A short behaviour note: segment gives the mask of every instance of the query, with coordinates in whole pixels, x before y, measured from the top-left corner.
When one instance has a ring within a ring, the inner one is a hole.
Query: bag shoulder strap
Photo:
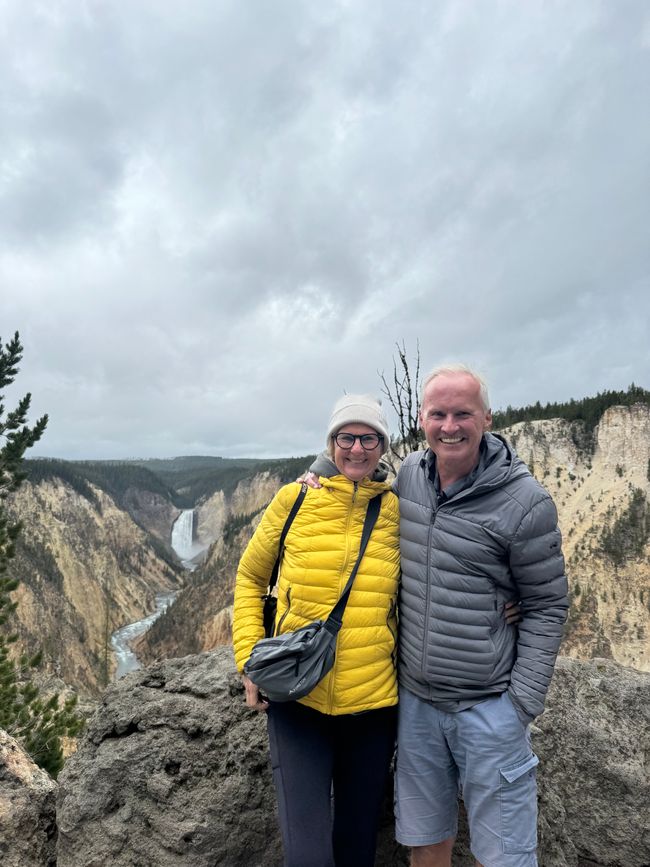
[[[286,537],[295,517],[299,510],[307,492],[308,485],[303,482],[301,489],[289,513],[282,530],[279,541],[278,550],[278,554],[269,579],[269,594],[274,588],[278,578],[280,564],[282,557],[284,545]]]
[[[359,553],[349,578],[341,596],[326,620],[325,626],[331,634],[336,635],[342,626],[342,618],[351,590],[368,542],[380,511],[382,493],[374,497],[369,501],[363,527]]]

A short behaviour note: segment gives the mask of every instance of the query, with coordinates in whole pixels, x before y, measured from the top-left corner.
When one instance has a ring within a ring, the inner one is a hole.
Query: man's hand
[[[319,477],[314,473],[308,470],[305,474],[296,480],[296,482],[301,484],[305,483],[311,488],[321,488],[322,486],[319,481]]]
[[[242,679],[245,690],[245,700],[248,707],[254,710],[264,712],[268,710],[269,705],[268,700],[261,696],[258,687],[246,676],[242,674]]]

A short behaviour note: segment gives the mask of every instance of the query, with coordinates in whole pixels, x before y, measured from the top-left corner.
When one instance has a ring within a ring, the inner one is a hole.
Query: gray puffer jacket
[[[418,696],[457,710],[507,689],[523,722],[528,722],[542,712],[568,608],[567,588],[556,509],[550,495],[533,477],[506,440],[496,435],[486,434],[478,474],[470,486],[438,504],[430,473],[435,457],[430,450],[409,455],[400,468],[395,487],[400,499],[402,580],[399,614],[400,646],[399,677],[402,684]],[[507,626],[503,613],[506,601],[520,599],[523,619],[518,626]]]

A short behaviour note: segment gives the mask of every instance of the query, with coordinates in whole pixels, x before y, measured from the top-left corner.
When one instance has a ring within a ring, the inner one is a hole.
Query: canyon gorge
[[[137,469],[112,466],[110,474],[80,463],[30,461],[30,477],[9,502],[11,512],[24,526],[13,568],[20,577],[15,617],[19,651],[44,650],[44,676],[59,688],[76,691],[91,721],[75,755],[68,759],[59,784],[48,782],[10,739],[0,740],[0,832],[10,839],[7,822],[19,830],[31,826],[29,854],[0,843],[3,865],[184,865],[281,863],[263,730],[244,710],[230,652],[232,600],[237,563],[269,500],[283,483],[294,480],[311,462],[308,458],[227,466],[209,479],[211,464],[192,466],[142,461]],[[520,422],[501,431],[553,496],[558,508],[571,595],[571,609],[547,711],[532,732],[542,759],[540,865],[550,867],[649,867],[650,831],[643,805],[648,803],[650,625],[650,405],[607,408],[593,430],[561,418]],[[174,602],[132,646],[144,668],[111,685],[117,668],[109,637],[119,627],[150,615],[159,593],[174,594]],[[171,548],[174,522],[191,512],[190,557],[184,564]],[[378,864],[407,864],[386,829]],[[466,848],[458,854],[457,866],[469,864]]]

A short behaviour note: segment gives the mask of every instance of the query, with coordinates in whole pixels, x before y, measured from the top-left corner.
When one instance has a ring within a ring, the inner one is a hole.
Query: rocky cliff
[[[650,672],[650,508],[650,406],[635,405],[630,407],[611,407],[603,415],[591,441],[581,425],[560,420],[524,422],[504,431],[536,476],[554,497],[558,510],[572,599],[572,606],[562,651],[576,657],[610,656],[623,664]]]
[[[169,499],[158,493],[140,489],[136,487],[131,487],[124,493],[121,504],[137,524],[159,540],[171,554],[170,542],[171,530],[174,523],[181,511],[171,503]]]
[[[56,784],[47,773],[35,765],[13,738],[0,729],[0,863],[5,867],[55,867],[57,833],[55,813]]]
[[[195,515],[195,533],[197,542],[207,548],[217,539],[221,537],[229,512],[229,506],[227,498],[223,491],[217,491],[198,504],[194,511]]]
[[[111,632],[123,624],[136,620],[153,610],[155,591],[177,589],[180,572],[140,526],[101,489],[89,484],[81,492],[63,480],[55,477],[33,484],[26,481],[9,503],[12,514],[23,522],[25,529],[18,541],[16,558],[10,569],[22,582],[13,597],[18,604],[13,625],[19,636],[17,651],[43,649],[45,668],[85,693],[96,694],[112,674],[113,659],[108,647]]]
[[[109,688],[78,749],[60,775],[56,798],[57,829],[52,826],[51,790],[15,759],[14,744],[8,761],[0,743],[0,818],[2,863],[8,867],[37,867],[48,864],[55,836],[58,867],[215,867],[273,867],[282,863],[263,716],[247,711],[229,649],[221,648],[209,654],[166,661],[133,674]],[[548,697],[547,710],[532,729],[533,747],[540,757],[539,778],[540,821],[539,862],[542,867],[645,867],[650,864],[650,786],[646,763],[650,742],[650,675],[621,667],[610,660],[579,661],[560,657]],[[379,867],[407,865],[407,853],[394,843],[390,804],[387,800],[377,861]],[[464,831],[460,833],[453,867],[473,866]],[[17,835],[32,841],[33,851],[16,853]]]

